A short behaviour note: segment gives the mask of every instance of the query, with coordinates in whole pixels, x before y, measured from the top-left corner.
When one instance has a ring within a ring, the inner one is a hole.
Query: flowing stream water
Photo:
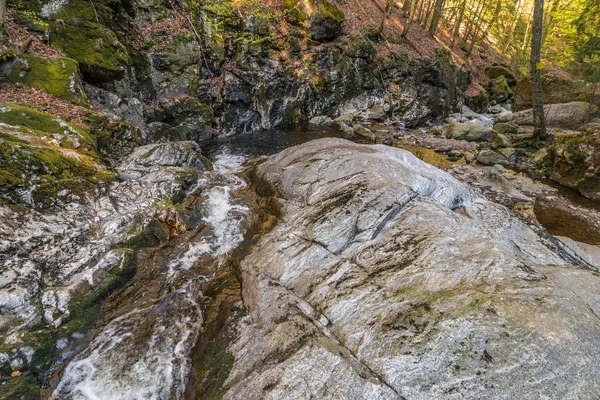
[[[206,173],[188,194],[186,206],[194,208],[201,217],[197,227],[162,246],[143,252],[138,261],[138,271],[129,284],[114,295],[106,302],[101,323],[90,332],[83,348],[67,351],[65,355],[66,367],[56,370],[51,399],[132,400],[183,398],[191,368],[192,351],[202,333],[205,316],[203,312],[209,300],[205,295],[225,267],[228,254],[241,244],[252,219],[252,210],[240,194],[247,184],[239,175],[246,160],[262,155],[275,153],[287,147],[321,137],[342,136],[338,130],[309,128],[290,132],[271,131],[223,139],[208,144],[202,151],[214,163],[214,171]]]
[[[239,299],[239,284],[233,280],[228,258],[243,242],[247,231],[252,223],[253,209],[242,193],[247,184],[240,176],[245,161],[259,156],[273,154],[291,146],[321,137],[344,137],[343,133],[333,128],[303,127],[292,132],[270,131],[221,139],[203,145],[203,153],[214,162],[214,171],[205,173],[194,189],[190,190],[185,204],[196,211],[199,216],[197,225],[191,230],[161,246],[143,251],[138,260],[138,270],[130,282],[106,301],[100,323],[90,331],[80,347],[66,351],[51,380],[51,399],[132,400],[202,398],[198,386],[210,386],[210,380],[221,383],[227,376],[210,376],[205,365],[209,365],[205,352],[223,352],[223,344],[214,342],[208,337],[222,331],[229,322],[228,316],[220,320],[213,315],[232,308]],[[229,288],[229,300],[216,311],[210,309],[225,286]],[[218,283],[225,276],[228,280],[226,284]]]

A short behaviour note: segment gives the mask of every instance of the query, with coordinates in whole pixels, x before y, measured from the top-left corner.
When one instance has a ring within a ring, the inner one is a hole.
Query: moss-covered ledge
[[[23,83],[36,88],[43,90],[60,98],[78,105],[89,106],[87,96],[82,86],[80,72],[78,62],[69,58],[45,58],[28,55],[23,55],[14,59],[11,72],[5,80],[9,83]]]

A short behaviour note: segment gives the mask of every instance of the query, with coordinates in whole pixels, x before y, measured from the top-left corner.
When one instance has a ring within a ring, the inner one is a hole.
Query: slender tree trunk
[[[452,41],[451,48],[453,48],[455,44],[456,38],[458,38],[460,34],[460,30],[463,20],[465,12],[467,1],[468,0],[463,0],[459,15],[454,28],[453,37]]]
[[[486,29],[482,36],[483,40],[487,38],[489,34],[496,25],[502,8],[502,0],[498,0],[496,6],[495,10],[491,19],[487,25]]]
[[[545,139],[547,134],[546,130],[543,97],[543,92],[541,74],[541,50],[543,31],[544,0],[534,0],[534,7],[532,33],[530,67],[530,73],[532,77],[533,89],[532,87],[533,101],[534,137],[538,142],[541,139]]]
[[[382,34],[385,27],[385,24],[391,12],[394,0],[387,0],[387,2],[382,19],[382,20],[378,28],[375,32],[375,36],[378,36]]]
[[[445,0],[436,0],[432,21],[429,29],[429,33],[431,37],[434,37],[437,30]]]
[[[410,6],[403,30],[401,34],[402,38],[406,38],[413,20],[414,18],[415,13],[417,4],[417,0],[412,0]]]
[[[4,36],[5,12],[6,10],[6,0],[0,0],[0,38]]]
[[[416,16],[417,23],[418,21],[419,23],[422,19],[422,17],[425,5],[426,0],[421,0],[419,3],[418,16]]]
[[[472,32],[476,25],[477,20],[480,15],[482,6],[484,1],[480,0],[475,4],[475,9],[471,9],[469,15],[467,28],[464,36],[463,40],[465,47],[468,42],[470,36],[471,37]]]
[[[525,55],[526,53],[527,47],[530,42],[531,44],[531,38],[530,36],[533,24],[533,15],[534,9],[532,9],[528,19],[529,22],[527,24],[522,47],[522,51]]]
[[[432,5],[432,0],[428,0],[428,2],[427,7],[422,19],[420,20],[421,26],[424,30],[425,28],[426,30],[429,19],[431,13]]]
[[[515,31],[518,22],[522,12],[522,8],[523,2],[522,0],[517,0],[517,3],[515,7],[515,13],[511,24],[510,29],[507,34],[504,45],[502,48],[502,53],[505,54],[509,46]]]
[[[475,21],[475,30],[472,37],[470,45],[467,52],[467,56],[471,55],[475,45],[477,43],[479,35],[485,23],[484,17],[487,12],[488,8],[487,8],[485,3],[482,2],[480,10],[478,10],[477,15]]]
[[[549,34],[553,30],[556,19],[557,10],[560,5],[561,0],[554,0],[551,5],[549,10],[546,16],[544,25],[542,41],[542,46],[544,45]]]
[[[409,12],[413,2],[413,0],[405,0],[403,4],[402,10],[404,14],[405,17],[408,17]]]

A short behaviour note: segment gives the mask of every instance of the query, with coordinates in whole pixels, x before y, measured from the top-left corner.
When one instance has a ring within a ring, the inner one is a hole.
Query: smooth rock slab
[[[258,242],[241,264],[244,302],[249,316],[239,324],[238,338],[229,348],[236,360],[224,387],[226,399],[340,399],[593,398],[600,383],[600,280],[586,263],[557,240],[521,221],[505,208],[484,199],[446,173],[417,159],[406,151],[378,145],[365,146],[338,139],[323,139],[294,147],[268,159],[255,170],[256,180],[277,195],[282,206],[281,222]]]

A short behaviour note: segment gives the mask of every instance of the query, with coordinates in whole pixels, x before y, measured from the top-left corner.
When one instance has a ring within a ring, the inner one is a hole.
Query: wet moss
[[[4,399],[25,400],[36,400],[41,399],[40,392],[38,386],[38,382],[35,376],[31,372],[26,372],[18,378],[0,378],[0,398]]]
[[[319,8],[322,15],[335,21],[341,23],[345,21],[345,16],[343,12],[337,7],[326,0],[319,0]]]
[[[135,251],[136,250],[157,246],[167,240],[169,233],[167,228],[163,224],[156,220],[152,220],[148,221],[138,221],[136,225],[132,229],[124,241],[124,246]]]
[[[8,0],[7,3],[8,7],[10,7],[16,10],[23,11],[27,11],[39,14],[41,12],[42,4],[41,0]]]
[[[85,80],[94,83],[112,82],[123,78],[125,71],[125,67],[128,63],[128,54],[124,45],[119,41],[114,33],[103,25],[93,22],[84,21],[67,23],[60,25],[54,22],[50,23],[52,34],[51,39],[52,44],[59,48],[79,63]]]

